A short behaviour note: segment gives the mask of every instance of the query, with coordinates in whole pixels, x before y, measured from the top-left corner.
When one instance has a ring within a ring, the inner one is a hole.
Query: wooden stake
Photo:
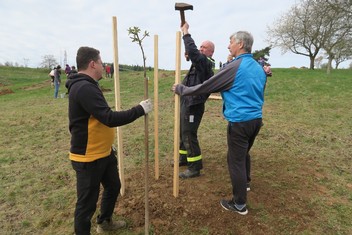
[[[118,57],[118,49],[117,28],[117,19],[115,15],[113,18],[113,40],[114,62],[114,73],[115,101],[115,107],[116,111],[121,111],[120,92],[119,68]],[[122,136],[122,132],[121,127],[117,127],[116,129],[117,133],[117,141],[118,161],[119,173],[121,184],[120,194],[123,196],[125,192],[125,186],[124,165],[123,145]]]
[[[148,114],[144,114],[145,139],[144,143],[145,145],[145,235],[149,234],[149,147],[148,142],[149,144],[149,137],[148,139],[149,134],[148,127]],[[148,79],[146,75],[144,77],[144,99],[148,99]]]
[[[154,151],[155,171],[155,179],[158,180],[159,178],[159,139],[158,134],[159,136],[158,127],[159,123],[158,122],[158,35],[154,35],[154,138],[155,144]]]
[[[178,197],[179,193],[179,163],[178,165],[179,159],[179,153],[180,131],[180,96],[175,94],[175,111],[174,118],[175,116],[174,133],[174,167],[173,188],[173,193],[174,197]],[[179,84],[180,83],[181,71],[181,33],[179,30],[176,34],[176,59],[175,80],[175,84]]]

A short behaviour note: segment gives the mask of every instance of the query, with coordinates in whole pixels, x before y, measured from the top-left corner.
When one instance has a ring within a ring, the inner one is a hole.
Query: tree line
[[[267,41],[274,47],[280,47],[283,53],[289,51],[295,54],[309,57],[310,61],[310,69],[314,69],[317,56],[321,53],[328,60],[327,67],[327,71],[329,74],[334,60],[336,67],[334,68],[338,68],[339,64],[345,61],[352,59],[352,0],[302,0],[295,4],[272,25],[268,27],[267,33],[268,37]]]

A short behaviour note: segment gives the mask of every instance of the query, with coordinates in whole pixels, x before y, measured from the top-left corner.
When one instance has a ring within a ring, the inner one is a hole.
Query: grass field
[[[224,220],[214,224],[210,217],[216,215],[210,209],[201,216],[193,216],[192,211],[182,212],[180,216],[164,217],[157,208],[151,212],[151,234],[352,234],[352,91],[352,70],[333,70],[329,76],[322,70],[288,69],[273,69],[273,77],[268,79],[265,97],[263,127],[253,147],[253,192],[249,192],[249,215],[238,219],[238,215],[218,214]],[[68,130],[67,98],[54,99],[47,71],[39,69],[0,67],[0,213],[0,234],[73,234],[73,214],[76,197],[74,172],[68,159],[70,136]],[[221,114],[221,101],[210,100],[206,105],[206,111],[199,132],[200,140],[205,159],[205,177],[201,177],[204,184],[199,184],[197,190],[204,200],[230,194],[230,187],[225,159],[226,151],[226,124]],[[144,210],[124,211],[123,207],[137,198],[143,201],[143,180],[133,177],[143,173],[144,141],[144,126],[142,118],[122,128],[127,180],[127,195],[122,198],[116,214],[127,220],[129,226],[122,234],[143,234],[141,227]],[[169,201],[162,204],[177,215],[180,201],[185,202],[197,192],[187,191],[188,182],[182,182],[180,199],[172,199],[172,170],[167,166],[173,153],[173,94],[169,91],[174,79],[174,71],[159,71],[159,117],[161,177],[171,184],[163,185],[164,191],[157,193],[151,189],[152,200],[163,200],[161,194],[170,195]],[[139,103],[143,98],[143,74],[138,72],[120,72],[122,109],[127,109]],[[103,79],[100,83],[105,90],[104,94],[110,105],[114,106],[114,85],[112,79]],[[150,157],[153,164],[153,112],[150,116]],[[138,188],[139,196],[131,200],[131,188]],[[149,96],[153,98],[153,75],[150,71],[150,92]],[[229,230],[223,226],[227,220],[237,222],[230,225]],[[192,199],[192,203],[207,206],[200,200]],[[161,185],[161,181],[151,180],[153,185]],[[65,93],[66,89],[62,85],[59,93]],[[176,228],[178,223],[183,223],[184,228]],[[211,174],[211,170],[218,170],[220,174]],[[169,207],[176,201],[177,208]],[[173,224],[163,220],[176,220]],[[217,204],[214,210],[222,211]]]

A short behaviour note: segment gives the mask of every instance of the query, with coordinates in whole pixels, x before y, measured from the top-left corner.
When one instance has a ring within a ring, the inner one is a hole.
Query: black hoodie
[[[70,76],[66,83],[69,94],[69,130],[71,134],[71,138],[70,159],[79,162],[89,162],[109,156],[111,151],[111,147],[114,141],[115,135],[114,127],[121,126],[132,122],[145,114],[142,106],[138,105],[126,111],[113,111],[109,106],[97,82],[86,74],[78,73]]]

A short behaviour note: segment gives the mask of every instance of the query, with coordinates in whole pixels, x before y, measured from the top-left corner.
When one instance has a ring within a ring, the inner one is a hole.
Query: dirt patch
[[[162,78],[166,78],[170,77],[170,74],[168,73],[162,72],[159,77]]]
[[[281,228],[287,231],[287,224],[281,221],[294,221],[297,227],[297,231],[304,231],[308,228],[310,220],[316,217],[316,212],[308,207],[310,194],[293,189],[281,191],[268,185],[265,178],[254,177],[250,191],[247,195],[249,213],[245,216],[232,212],[224,210],[219,203],[221,199],[230,199],[232,190],[225,158],[221,160],[208,158],[204,165],[201,177],[179,181],[179,195],[176,199],[173,195],[173,170],[171,166],[164,165],[159,179],[155,180],[153,171],[149,176],[149,215],[151,228],[155,234],[276,234]],[[145,218],[144,173],[143,167],[139,169],[130,170],[126,173],[126,188],[125,195],[119,198],[116,214],[120,215],[129,220],[129,229],[141,234],[144,230]],[[286,207],[285,205],[292,205],[298,202],[303,209],[290,210],[291,206]],[[293,180],[283,177],[275,182],[276,185]],[[268,212],[271,218],[278,218],[278,221],[266,221]],[[253,168],[261,168],[254,163]],[[184,171],[186,167],[181,167],[179,171]]]
[[[14,93],[11,89],[7,88],[5,84],[1,83],[0,84],[0,96],[3,95]]]
[[[0,95],[5,95],[9,94],[14,93],[11,89],[7,88],[4,88],[0,89]]]
[[[45,81],[32,85],[24,87],[22,89],[27,91],[31,90],[42,89],[40,88],[50,87],[51,81],[52,80],[45,80]]]

